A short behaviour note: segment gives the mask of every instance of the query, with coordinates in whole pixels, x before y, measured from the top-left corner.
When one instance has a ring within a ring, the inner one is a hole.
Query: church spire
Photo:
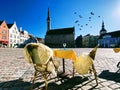
[[[100,31],[100,35],[107,33],[107,30],[105,28],[104,21],[102,21],[102,29]]]
[[[102,21],[102,29],[104,29],[104,21]]]
[[[51,30],[50,29],[50,9],[48,7],[48,11],[47,22],[47,31]]]

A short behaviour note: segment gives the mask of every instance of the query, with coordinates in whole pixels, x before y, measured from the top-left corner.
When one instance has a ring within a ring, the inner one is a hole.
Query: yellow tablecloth
[[[113,48],[114,52],[118,53],[119,51],[120,53],[120,48],[114,48],[114,50]]]
[[[54,54],[54,57],[63,58],[65,59],[76,60],[76,53],[72,50],[67,50],[55,49],[57,50],[53,50]]]

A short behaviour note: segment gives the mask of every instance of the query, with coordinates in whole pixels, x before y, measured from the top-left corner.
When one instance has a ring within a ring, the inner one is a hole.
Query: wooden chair
[[[97,52],[98,44],[89,54],[89,55],[94,61],[96,53]],[[96,87],[98,85],[97,76],[97,74],[93,63],[92,65],[92,69],[95,77],[96,83]]]
[[[120,73],[120,62],[118,62],[117,67],[118,68],[119,68],[116,73]]]
[[[120,48],[113,48],[113,49],[115,53],[119,53],[120,52]],[[119,73],[120,71],[120,62],[118,62],[117,67],[118,69],[116,73]]]
[[[97,76],[97,74],[95,69],[93,61],[95,58],[96,53],[98,46],[97,46],[88,54],[83,54],[78,57],[77,56],[77,60],[75,60],[73,64],[74,68],[77,72],[78,73],[81,75],[88,74],[92,72],[93,72],[95,77],[96,83],[95,87],[96,86],[98,85]]]
[[[58,69],[60,62],[53,60],[53,51],[48,47],[42,44],[33,43],[29,43],[31,44],[26,45],[24,49],[25,54],[25,58],[29,63],[33,63],[34,69],[35,69],[34,76],[32,81],[31,90],[33,89],[34,81],[40,79],[40,78],[44,78],[45,82],[45,84],[46,90],[48,89],[48,85],[47,80],[51,73],[55,75],[56,75],[56,70]]]

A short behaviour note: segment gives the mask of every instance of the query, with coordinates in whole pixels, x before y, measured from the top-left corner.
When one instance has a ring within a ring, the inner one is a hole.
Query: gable
[[[8,29],[7,25],[5,21],[2,21],[1,26],[0,24],[0,28],[7,30],[8,30]]]

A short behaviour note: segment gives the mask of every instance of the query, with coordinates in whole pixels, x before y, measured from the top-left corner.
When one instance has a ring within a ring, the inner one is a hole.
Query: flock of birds
[[[88,24],[90,23],[85,23],[87,24],[83,25],[79,23],[81,21],[79,20],[75,20],[75,25],[76,23],[79,27],[79,30],[83,30],[81,29],[85,26],[89,26],[91,28],[93,27]],[[88,17],[88,21],[91,22],[93,17],[94,16],[95,16],[94,12],[90,12],[90,16]],[[80,19],[84,18],[82,15],[78,15]],[[99,16],[98,14],[97,18],[101,18],[100,14]],[[77,12],[74,12],[74,14],[77,14]]]

